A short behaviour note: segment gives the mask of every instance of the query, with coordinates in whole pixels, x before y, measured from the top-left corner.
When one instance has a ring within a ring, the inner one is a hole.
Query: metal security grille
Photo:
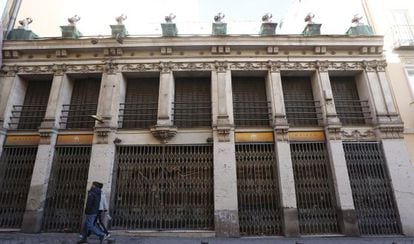
[[[397,207],[395,201],[385,160],[380,143],[374,142],[368,142],[366,143],[345,143],[343,144],[352,191],[354,203],[356,210],[358,220],[358,224],[361,234],[369,235],[402,234]]]
[[[336,111],[340,120],[342,124],[347,125],[357,125],[366,124],[370,118],[370,113],[368,101],[364,100],[360,100],[359,97],[354,77],[330,77],[332,90],[334,98],[335,103]]]
[[[100,79],[80,79],[74,81],[74,85],[71,99],[71,103],[63,105],[63,108],[61,120],[62,127],[68,129],[91,129],[95,126],[95,121],[90,116],[96,114],[100,88]]]
[[[301,234],[315,234],[338,233],[338,227],[335,196],[334,191],[328,156],[325,143],[319,142],[291,142],[290,146],[291,150],[291,154],[294,172],[295,186],[298,209],[299,226]]]
[[[37,147],[11,147],[5,146],[1,157],[0,158],[0,228],[20,228],[26,207],[28,192],[29,192],[32,175],[37,152]]]
[[[232,77],[232,84],[234,117],[235,125],[241,127],[270,126],[270,115],[271,113],[269,104],[267,100],[265,85],[265,80],[261,77]]]
[[[75,232],[80,230],[82,221],[87,183],[91,150],[91,146],[56,146],[55,153],[45,206],[43,227],[45,231],[68,232],[66,231]]]
[[[148,128],[155,125],[157,121],[157,117],[159,85],[159,78],[141,78],[137,80],[128,80],[127,90],[126,94],[125,103],[121,104],[120,115],[120,120],[119,120],[121,128]]]
[[[11,129],[35,130],[39,127],[44,117],[46,110],[47,105],[51,86],[51,81],[29,81],[23,105],[13,105],[13,107],[10,125]]]
[[[175,81],[175,91],[174,114],[174,124],[178,127],[190,128],[191,127],[211,127],[212,114],[211,113],[211,78],[202,78],[198,77],[196,78],[177,78]]]
[[[286,114],[289,125],[294,126],[315,126],[320,124],[322,118],[321,107],[319,101],[315,101],[313,96],[312,89],[311,81],[309,77],[282,77],[282,85],[283,89],[284,99]]]
[[[113,220],[112,227],[116,229],[187,229],[210,230],[214,228],[214,205],[213,182],[213,149],[211,145],[154,145],[150,146],[118,146],[116,160],[117,167],[116,178],[116,185],[114,195],[114,207],[112,211]]]
[[[238,143],[236,147],[237,177],[240,232],[243,235],[281,235],[281,212],[279,188],[278,184],[277,169],[274,146],[274,143],[264,143],[246,144]]]

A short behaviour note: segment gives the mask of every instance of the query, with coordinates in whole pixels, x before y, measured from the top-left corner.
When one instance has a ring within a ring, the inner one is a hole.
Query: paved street
[[[115,243],[153,244],[234,244],[238,243],[251,244],[279,244],[325,244],[329,243],[342,244],[355,244],[359,243],[368,244],[372,243],[379,244],[414,244],[414,237],[366,237],[356,238],[334,237],[315,237],[293,238],[274,237],[244,238],[201,238],[167,237],[148,237],[114,234]],[[78,242],[78,234],[70,233],[52,233],[30,234],[25,234],[17,232],[0,232],[0,244],[59,244],[72,244]],[[90,237],[89,243],[99,243],[98,239]]]

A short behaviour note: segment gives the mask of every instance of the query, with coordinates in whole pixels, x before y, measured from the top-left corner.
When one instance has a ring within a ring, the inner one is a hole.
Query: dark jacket
[[[90,191],[88,193],[87,201],[85,210],[85,214],[90,215],[94,214],[98,214],[101,195],[101,189],[100,189],[97,187],[92,187]]]

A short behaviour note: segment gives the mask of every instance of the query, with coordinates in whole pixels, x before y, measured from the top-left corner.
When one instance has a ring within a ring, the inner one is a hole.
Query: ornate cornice
[[[357,70],[376,71],[381,72],[385,70],[386,62],[382,60],[377,60],[357,62],[344,62],[318,61],[309,62],[281,61],[275,60],[251,62],[230,62],[224,61],[202,62],[168,62],[146,63],[115,63],[111,58],[98,64],[67,64],[63,63],[46,65],[42,64],[24,65],[4,65],[2,68],[2,76],[13,76],[17,74],[43,74],[47,73],[61,75],[64,73],[93,73],[106,72],[110,73],[119,72],[160,72],[183,71],[208,71],[215,70],[218,72],[224,72],[229,69],[238,71],[267,70],[271,72],[279,72],[282,70],[292,71],[311,70],[327,71],[336,70],[340,71],[353,70]]]

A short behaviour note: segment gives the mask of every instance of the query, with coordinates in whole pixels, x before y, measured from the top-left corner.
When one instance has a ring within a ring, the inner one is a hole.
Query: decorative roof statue
[[[225,16],[223,13],[219,12],[218,14],[214,16],[214,21],[217,23],[221,23]]]
[[[271,23],[272,22],[271,17],[272,19],[272,14],[271,13],[267,13],[263,16],[262,17],[262,21],[266,23]]]
[[[165,19],[166,23],[172,23],[172,20],[175,19],[176,15],[175,15],[172,13],[171,13],[167,16],[165,16]]]
[[[81,18],[77,15],[72,16],[74,17],[68,18],[69,25],[72,26],[76,26],[76,24],[80,19]]]
[[[314,14],[310,12],[310,13],[307,14],[304,20],[306,22],[309,24],[314,24],[313,19],[315,16],[315,14]]]
[[[359,14],[355,14],[353,17],[351,22],[356,26],[363,25],[363,23],[361,21],[363,17]]]
[[[33,19],[29,17],[26,18],[21,20],[19,20],[20,27],[19,25],[18,29],[22,29],[27,30],[30,28],[28,28],[29,24],[33,22]]]
[[[115,18],[115,19],[117,23],[117,25],[123,25],[123,21],[127,19],[127,16],[123,14],[122,15]]]

